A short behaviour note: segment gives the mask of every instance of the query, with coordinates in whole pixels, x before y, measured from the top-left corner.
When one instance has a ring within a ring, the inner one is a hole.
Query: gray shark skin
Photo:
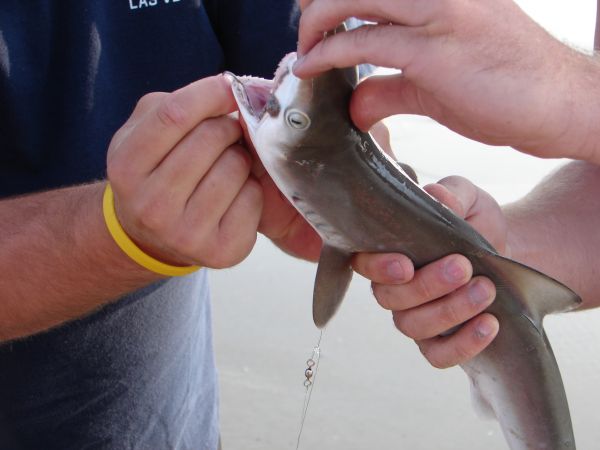
[[[495,315],[501,324],[499,334],[488,348],[462,367],[471,379],[473,393],[481,409],[498,419],[511,450],[542,449],[547,450],[576,449],[566,396],[558,367],[542,325],[543,318],[547,313],[571,310],[580,304],[580,298],[564,285],[531,268],[498,255],[494,248],[467,223],[416,185],[399,165],[384,153],[368,133],[362,132],[353,126],[348,113],[349,100],[357,81],[356,69],[332,70],[314,79],[303,81],[296,78],[291,71],[295,56],[289,54],[282,62],[272,83],[231,76],[233,90],[251,139],[266,169],[281,191],[322,237],[324,245],[316,275],[313,302],[313,318],[317,327],[323,328],[334,314],[343,299],[352,275],[350,260],[355,252],[400,252],[411,258],[417,268],[452,253],[462,253],[472,262],[475,274],[488,276],[497,286],[497,298],[486,311]]]

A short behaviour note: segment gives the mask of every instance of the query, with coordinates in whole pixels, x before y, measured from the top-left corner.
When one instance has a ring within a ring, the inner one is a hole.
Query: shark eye
[[[300,130],[306,129],[310,126],[311,122],[309,117],[304,113],[298,110],[293,109],[286,112],[286,116],[285,118],[288,125],[293,128]]]

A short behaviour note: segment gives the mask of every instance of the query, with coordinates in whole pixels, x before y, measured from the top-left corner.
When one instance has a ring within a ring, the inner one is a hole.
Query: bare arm
[[[600,174],[600,167],[584,162],[573,162],[563,167],[542,182],[523,199],[504,208],[508,224],[508,244],[512,250],[512,257],[556,278],[575,290],[583,299],[582,307],[587,308],[600,306],[600,269],[597,262],[600,251]]]
[[[128,259],[114,243],[107,231],[102,218],[101,202],[104,182],[91,185],[69,188],[0,201],[0,328],[0,341],[11,339],[35,333],[80,316],[125,293],[150,282],[158,278]]]

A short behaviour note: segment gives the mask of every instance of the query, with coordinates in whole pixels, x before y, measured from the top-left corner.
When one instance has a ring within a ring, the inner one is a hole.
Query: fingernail
[[[294,63],[292,70],[293,73],[295,73],[299,66],[300,67],[302,65],[305,59],[304,55],[298,55],[298,57],[296,61]]]
[[[386,267],[386,271],[389,277],[394,280],[399,281],[403,281],[405,278],[405,272],[403,267],[401,263],[397,260],[392,260],[394,261],[389,262]]]
[[[456,282],[462,280],[465,276],[466,272],[462,265],[455,260],[453,259],[446,263],[444,270],[444,275],[448,282]]]
[[[468,296],[471,301],[474,305],[479,305],[485,303],[489,300],[491,296],[487,289],[481,281],[476,281],[470,285],[468,289]]]
[[[489,336],[493,333],[494,329],[490,324],[486,322],[482,322],[477,325],[475,329],[475,334],[479,339],[483,339],[488,337]]]

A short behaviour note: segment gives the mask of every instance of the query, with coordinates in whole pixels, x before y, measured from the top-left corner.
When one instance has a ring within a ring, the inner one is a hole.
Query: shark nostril
[[[272,94],[269,98],[266,104],[266,112],[272,117],[277,117],[279,114],[281,109],[280,104],[278,100],[274,94]]]

